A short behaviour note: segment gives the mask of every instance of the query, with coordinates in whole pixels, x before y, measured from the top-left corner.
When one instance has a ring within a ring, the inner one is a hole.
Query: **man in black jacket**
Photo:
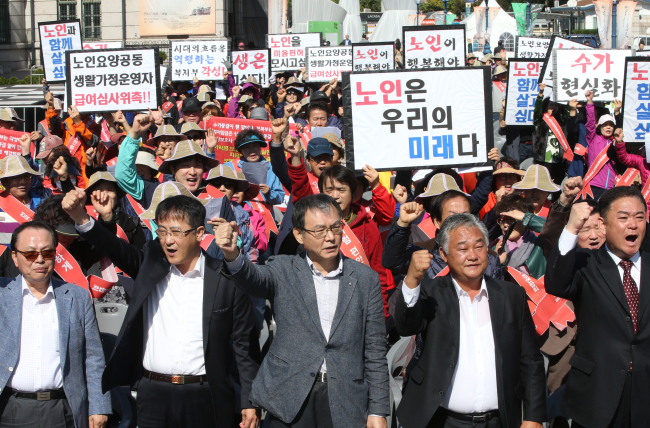
[[[650,298],[650,257],[640,249],[646,232],[647,207],[641,192],[633,186],[620,186],[604,192],[597,203],[600,213],[599,228],[605,232],[606,244],[597,249],[576,248],[578,233],[591,214],[592,208],[586,203],[575,204],[557,245],[551,251],[546,270],[546,290],[554,295],[572,300],[575,306],[579,332],[576,337],[575,352],[569,362],[572,367],[567,380],[562,410],[573,422],[573,426],[599,427],[648,427],[647,404],[650,400],[650,313],[647,309]]]
[[[149,241],[141,251],[95,223],[84,208],[85,196],[84,191],[73,191],[66,195],[62,205],[73,220],[82,237],[127,274],[135,279],[134,290],[126,316],[102,380],[103,391],[107,391],[118,385],[138,385],[138,427],[207,427],[230,428],[234,425],[235,393],[230,372],[231,343],[238,369],[241,389],[242,428],[255,428],[259,417],[249,400],[252,383],[257,373],[261,359],[250,299],[222,275],[222,262],[202,252],[200,244],[204,236],[205,209],[199,200],[186,196],[176,196],[165,199],[156,208],[157,240]]]
[[[394,318],[397,331],[402,337],[420,333],[425,335],[425,349],[418,363],[410,372],[410,379],[397,412],[400,423],[406,428],[476,427],[481,428],[541,428],[546,415],[544,367],[525,293],[518,285],[488,277],[485,273],[488,263],[486,226],[470,214],[454,214],[446,219],[438,233],[440,254],[449,267],[449,274],[432,279],[423,279],[433,256],[426,250],[415,252],[401,291],[398,295]]]

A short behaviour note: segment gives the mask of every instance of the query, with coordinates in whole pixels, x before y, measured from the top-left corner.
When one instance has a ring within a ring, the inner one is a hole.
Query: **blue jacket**
[[[90,414],[112,414],[110,393],[102,394],[101,380],[105,365],[104,355],[92,303],[87,289],[52,278],[59,328],[60,359],[64,390],[72,411],[76,428],[88,427]],[[30,332],[21,332],[22,308],[22,275],[13,279],[7,278],[0,279],[0,322],[3,328],[0,338],[0,389],[4,389],[18,361],[22,334]]]
[[[261,162],[268,164],[266,183],[269,186],[270,190],[269,194],[267,195],[262,194],[266,202],[271,205],[275,205],[282,204],[285,195],[284,190],[280,181],[273,171],[272,166],[263,156]],[[241,168],[243,162],[247,162],[243,159],[239,159],[237,165]],[[224,164],[234,169],[233,162],[228,162]]]

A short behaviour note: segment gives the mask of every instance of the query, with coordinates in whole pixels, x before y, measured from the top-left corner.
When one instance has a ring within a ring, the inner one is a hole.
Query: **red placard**
[[[22,153],[20,142],[20,138],[26,133],[23,131],[15,131],[4,129],[0,129],[0,159],[10,155],[21,155]]]
[[[266,141],[268,142],[272,141],[273,135],[270,121],[243,119],[219,117],[214,117],[206,121],[200,122],[200,126],[204,129],[214,129],[218,139],[218,143],[215,149],[215,157],[221,164],[232,161],[234,163],[242,156],[234,149],[234,141],[238,133],[244,130],[252,128],[256,129],[263,134]],[[262,155],[268,158],[269,154],[268,146],[262,149]]]

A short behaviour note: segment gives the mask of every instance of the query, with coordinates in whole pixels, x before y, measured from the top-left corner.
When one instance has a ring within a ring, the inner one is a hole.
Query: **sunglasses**
[[[27,261],[34,261],[38,259],[40,254],[44,260],[53,260],[56,254],[56,249],[46,249],[48,250],[36,251],[24,251],[14,250],[14,251],[23,255]]]

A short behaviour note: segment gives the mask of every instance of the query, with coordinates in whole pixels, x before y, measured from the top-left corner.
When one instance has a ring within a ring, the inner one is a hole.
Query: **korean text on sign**
[[[221,164],[232,161],[236,161],[240,159],[241,155],[234,147],[234,141],[238,133],[247,129],[253,128],[259,131],[264,137],[266,141],[271,141],[273,137],[273,132],[269,121],[242,119],[237,119],[221,117],[213,117],[206,121],[200,122],[200,126],[204,129],[214,129],[219,142],[215,149],[215,157]],[[269,154],[269,147],[262,149],[262,155],[268,158]]]
[[[395,68],[394,61],[394,47],[392,43],[388,44],[353,44],[352,63],[354,71],[367,71],[390,70]]]
[[[409,28],[428,28],[426,27],[407,27],[404,31],[404,65],[406,69],[421,69],[434,68],[457,67],[465,65],[465,30],[464,26],[455,25],[453,26],[430,26],[430,29],[416,31],[414,30],[410,31]],[[457,27],[452,29],[448,27]]]
[[[341,79],[341,72],[352,71],[352,47],[348,46],[341,46],[337,47],[311,47],[307,48],[307,63],[306,70],[309,82],[322,82],[329,81],[335,78]]]
[[[270,49],[261,49],[257,50],[231,51],[232,75],[237,85],[240,85],[252,76],[258,81],[256,82],[264,87],[269,87],[270,69]]]
[[[306,56],[306,48],[320,46],[320,33],[300,33],[296,34],[271,34],[267,35],[267,44],[271,51],[271,62],[272,72],[289,71],[299,70],[305,66]]]
[[[79,22],[78,22],[43,23],[39,23],[39,28],[41,44],[41,50],[43,61],[45,77],[48,82],[63,82],[66,78],[66,65],[65,52],[69,50],[78,50],[82,49],[81,33]]]
[[[546,56],[544,65],[542,68],[540,79],[540,83],[546,84],[548,88],[552,88],[554,84],[553,76],[554,72],[554,65],[553,50],[558,49],[592,49],[592,48],[570,40],[555,36],[552,36],[550,44]],[[549,96],[553,102],[555,99],[553,92],[549,90],[550,94],[547,95],[545,90],[545,96]]]
[[[623,128],[626,142],[645,142],[646,134],[650,133],[650,58],[640,57],[630,57],[626,59],[625,69],[626,68],[624,93],[623,97],[624,109],[624,119]]]
[[[505,120],[507,125],[533,125],[533,118],[535,103],[539,90],[538,81],[543,60],[525,59],[514,59],[509,62]]]
[[[170,60],[172,69],[171,76],[171,81],[186,80],[192,80],[195,76],[200,80],[210,80],[221,79],[223,74],[226,69],[223,63],[228,58],[227,45],[227,41],[223,40],[206,40],[204,41],[174,41],[170,42],[171,56]]]
[[[123,50],[89,50],[68,52],[69,63],[67,87],[69,101],[78,108],[80,112],[113,111],[118,109],[127,110],[145,110],[149,108],[155,108],[158,104],[158,88],[157,79],[158,65],[156,60],[157,54],[156,49],[125,49]]]
[[[517,36],[516,53],[516,58],[542,59],[545,58],[550,44],[550,39],[545,38]]]
[[[557,102],[567,102],[575,98],[582,100],[586,99],[584,94],[588,91],[593,91],[595,101],[610,101],[621,98],[625,67],[625,58],[632,55],[632,50],[601,50],[559,49],[554,51],[554,93]]]
[[[493,142],[491,119],[486,121],[486,110],[491,108],[491,92],[486,92],[485,87],[489,79],[489,71],[481,69],[460,68],[447,70],[425,70],[414,72],[353,73],[349,75],[350,85],[343,84],[349,96],[353,127],[346,127],[346,143],[352,146],[354,164],[347,166],[359,170],[367,163],[383,170],[439,166],[482,166],[487,160],[487,153]]]

